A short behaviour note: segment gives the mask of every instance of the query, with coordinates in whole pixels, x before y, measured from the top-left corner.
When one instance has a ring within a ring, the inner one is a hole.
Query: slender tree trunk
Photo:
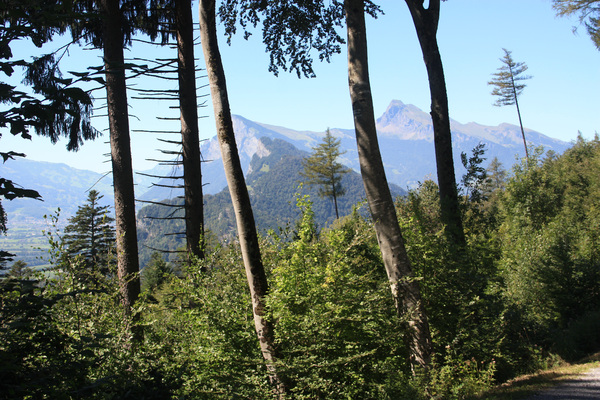
[[[191,5],[191,0],[175,0],[176,12],[176,23],[178,54],[178,70],[180,114],[183,154],[184,191],[184,201],[187,249],[188,253],[202,259],[204,255],[203,199],[201,165],[196,88],[193,23]]]
[[[219,51],[216,31],[215,0],[200,0],[199,5],[201,40],[211,92],[218,135],[225,172],[236,217],[238,235],[251,296],[255,327],[263,356],[271,375],[271,380],[274,385],[279,396],[283,396],[286,390],[283,379],[275,367],[276,354],[273,328],[269,321],[265,319],[265,297],[268,292],[268,285],[262,261],[253,214],[236,144],[228,98],[225,75]]]
[[[375,226],[376,233],[385,267],[391,287],[392,294],[399,314],[408,316],[408,341],[411,357],[411,366],[427,367],[430,361],[431,343],[428,321],[422,304],[419,285],[413,278],[413,274],[400,229],[393,201],[385,174],[378,143],[368,70],[367,43],[363,0],[345,0],[345,7],[348,36],[348,68],[350,95],[352,103],[360,166],[368,202]]]
[[[458,198],[452,149],[452,143],[448,102],[443,66],[436,38],[439,16],[440,0],[431,0],[427,9],[423,8],[423,0],[406,0],[415,25],[428,75],[431,99],[431,114],[433,125],[436,163],[440,197],[441,217],[446,227],[448,235],[452,242],[461,245],[466,244]]]
[[[100,0],[99,4],[104,16],[104,58],[106,73],[107,104],[109,121],[112,168],[114,191],[117,255],[117,264],[120,287],[126,314],[130,315],[132,307],[140,293],[139,267],[136,226],[134,187],[128,118],[128,110],[123,51],[122,14],[119,8],[119,0]]]
[[[529,160],[529,156],[528,151],[527,144],[524,131],[520,110],[518,102],[518,96],[516,91],[514,78],[512,68],[511,69],[509,65],[510,70],[512,86],[514,98],[519,120],[521,132],[525,150],[526,159]]]
[[[336,216],[336,219],[339,219],[338,205],[337,200],[337,195],[334,181],[334,177],[332,175],[332,194],[334,205],[335,212]]]

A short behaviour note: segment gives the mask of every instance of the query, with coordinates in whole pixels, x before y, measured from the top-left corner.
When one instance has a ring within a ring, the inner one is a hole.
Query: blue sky
[[[524,126],[552,137],[568,141],[574,140],[580,130],[585,138],[592,138],[595,132],[600,131],[600,53],[593,45],[583,27],[574,35],[571,28],[577,25],[576,19],[556,18],[550,0],[449,0],[442,5],[438,38],[447,82],[451,118],[463,123],[474,121],[486,125],[497,125],[503,122],[518,123],[515,107],[494,107],[487,82],[499,66],[503,47],[512,50],[514,60],[527,63],[531,77],[520,100]],[[327,128],[353,128],[347,80],[346,48],[329,63],[316,65],[317,79],[298,79],[296,75],[283,72],[277,78],[268,72],[268,58],[258,33],[246,41],[240,36],[233,39],[232,47],[222,44],[221,51],[226,72],[232,113],[260,122],[301,130],[323,131]],[[410,15],[403,1],[381,1],[385,15],[367,21],[371,81],[376,117],[380,116],[392,99],[397,99],[429,111],[430,100],[426,72]],[[52,147],[46,138],[34,137],[30,143],[4,133],[1,140],[3,150],[12,150],[26,153],[30,159],[66,163],[75,167],[103,172],[109,169],[106,159],[108,134],[93,143],[86,143],[78,153],[68,155],[62,142]],[[156,120],[156,116],[178,116],[165,102],[132,101],[131,111],[136,117],[131,120],[132,129],[151,129],[178,130],[177,121],[168,125]],[[150,169],[154,164],[144,159],[161,157],[154,149],[162,146],[155,138],[176,139],[167,135],[132,133],[134,169]],[[100,65],[100,53],[73,49],[62,67],[64,71],[84,69],[87,64]],[[201,137],[209,138],[216,134],[209,97],[206,105],[199,113],[205,117],[200,120]],[[171,50],[158,50],[137,44],[126,54],[148,58],[158,52],[169,57]],[[97,117],[93,122],[98,129],[106,129],[106,117]],[[202,49],[197,45],[196,55],[202,65]],[[24,43],[20,49],[25,55],[32,50]],[[137,82],[139,86],[155,85],[148,82]],[[208,88],[199,90],[199,95],[208,94]],[[199,85],[206,84],[206,79],[199,79]]]

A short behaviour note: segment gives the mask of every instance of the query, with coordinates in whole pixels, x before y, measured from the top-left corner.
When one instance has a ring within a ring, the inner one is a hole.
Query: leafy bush
[[[400,320],[396,314],[372,228],[357,212],[337,222],[331,229],[317,234],[310,202],[306,197],[297,201],[303,215],[291,242],[271,235],[272,246],[265,259],[271,267],[271,292],[268,303],[275,325],[282,365],[294,385],[291,390],[292,397],[297,399],[398,398],[410,398],[416,396],[406,384],[398,386],[398,382],[406,383],[407,357]],[[394,376],[397,382],[389,381]]]

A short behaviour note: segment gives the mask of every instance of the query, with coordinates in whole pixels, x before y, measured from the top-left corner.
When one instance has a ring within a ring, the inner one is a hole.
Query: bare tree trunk
[[[378,242],[390,284],[393,297],[399,314],[408,316],[408,342],[412,366],[427,367],[430,361],[431,343],[428,321],[422,304],[419,285],[414,279],[411,266],[400,229],[393,201],[385,174],[378,143],[368,70],[367,43],[363,0],[345,0],[346,21],[348,32],[348,70],[350,94],[352,103],[360,166],[369,206],[375,225]]]
[[[518,96],[516,91],[514,78],[512,70],[509,66],[510,70],[513,92],[515,105],[517,110],[520,127],[525,150],[526,159],[529,160],[529,157],[527,143],[525,136],[520,110],[518,102]]]
[[[275,367],[276,354],[273,327],[265,318],[265,304],[264,299],[268,292],[268,285],[262,261],[253,214],[236,144],[228,98],[225,75],[219,51],[216,31],[215,0],[200,0],[199,5],[201,40],[210,85],[219,141],[228,185],[236,217],[238,235],[251,296],[255,326],[262,353],[271,375],[271,380],[275,387],[279,396],[283,396],[286,390],[283,380]]]
[[[334,206],[336,217],[336,219],[339,219],[339,213],[338,208],[337,195],[336,190],[335,183],[333,183],[332,186],[332,194]],[[335,177],[332,177],[332,182],[334,182],[335,182],[333,178]]]
[[[448,236],[452,242],[461,245],[466,244],[459,205],[452,149],[452,143],[447,93],[442,61],[439,51],[436,37],[439,18],[440,0],[431,0],[427,9],[423,8],[423,0],[406,0],[413,19],[421,47],[428,75],[431,99],[431,114],[433,125],[436,163],[440,197],[441,217],[443,222],[446,227]]]
[[[100,0],[99,4],[104,16],[103,44],[106,79],[107,103],[109,122],[112,169],[114,190],[118,277],[126,315],[130,315],[132,307],[140,294],[139,266],[137,242],[134,188],[128,118],[128,110],[123,51],[122,14],[119,8],[119,0]]]
[[[180,114],[183,154],[184,196],[184,201],[187,249],[188,253],[199,258],[204,258],[204,232],[202,183],[198,120],[194,50],[193,43],[194,39],[191,0],[175,0],[176,14],[176,23],[178,54],[178,69],[179,91]]]

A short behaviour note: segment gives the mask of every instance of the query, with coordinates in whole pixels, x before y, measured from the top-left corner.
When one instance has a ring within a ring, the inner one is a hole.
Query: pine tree
[[[328,128],[326,134],[321,143],[313,149],[313,154],[302,161],[304,169],[301,174],[305,179],[305,183],[319,186],[319,195],[324,198],[331,197],[333,201],[336,215],[336,218],[339,218],[338,206],[337,201],[338,197],[345,194],[345,190],[341,183],[344,174],[351,171],[336,160],[346,152],[340,150],[341,140],[337,139],[331,134]]]
[[[515,62],[512,58],[510,51],[503,49],[505,56],[499,60],[504,64],[499,68],[497,72],[493,74],[494,78],[487,84],[494,86],[492,93],[493,96],[498,96],[497,100],[494,104],[495,106],[516,105],[525,151],[526,157],[529,158],[528,150],[518,102],[518,98],[526,86],[525,83],[519,83],[532,77],[528,75],[522,75],[528,68],[526,64],[522,62]]]
[[[103,273],[107,273],[109,264],[111,260],[110,254],[115,245],[115,229],[113,225],[114,219],[108,215],[110,206],[100,206],[99,201],[104,197],[94,190],[90,190],[88,197],[87,202],[84,206],[79,206],[75,216],[69,218],[69,225],[66,226],[64,239],[68,253],[71,255],[81,255],[87,268],[94,269]]]

